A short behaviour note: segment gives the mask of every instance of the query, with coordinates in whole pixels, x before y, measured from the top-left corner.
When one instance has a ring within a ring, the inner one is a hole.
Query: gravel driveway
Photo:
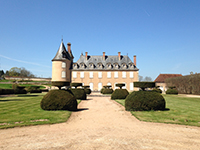
[[[130,114],[130,112],[125,111],[123,107],[110,99],[110,97],[94,97],[94,93],[88,100],[83,101],[78,105],[81,111],[73,112],[71,117],[67,122],[53,125],[44,125],[25,127],[8,129],[0,130],[0,149],[3,150],[71,150],[200,150],[200,128],[198,127],[179,125],[156,123],[151,123],[138,121],[135,117]]]

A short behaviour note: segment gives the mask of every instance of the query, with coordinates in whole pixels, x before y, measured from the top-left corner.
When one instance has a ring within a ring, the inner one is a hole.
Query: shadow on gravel
[[[71,112],[77,112],[87,110],[89,110],[89,108],[82,108],[78,109]]]

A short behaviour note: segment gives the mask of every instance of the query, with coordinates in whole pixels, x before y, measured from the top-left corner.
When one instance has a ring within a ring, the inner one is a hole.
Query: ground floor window
[[[134,85],[132,81],[130,84],[130,90],[133,91],[134,89]]]
[[[102,88],[102,83],[98,83],[98,90],[99,92]]]
[[[66,76],[66,72],[64,71],[62,71],[62,78],[65,78]]]
[[[90,88],[93,92],[93,83],[89,83]]]

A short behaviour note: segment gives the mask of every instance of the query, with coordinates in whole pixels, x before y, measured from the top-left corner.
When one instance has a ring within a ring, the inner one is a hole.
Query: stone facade
[[[118,55],[111,56],[107,56],[104,51],[102,56],[90,56],[86,51],[85,55],[82,54],[77,62],[73,63],[72,76],[72,82],[80,82],[84,84],[85,85],[89,85],[92,91],[100,91],[103,86],[106,85],[111,85],[114,90],[116,88],[115,84],[120,83],[125,83],[127,87],[123,87],[130,91],[137,90],[138,90],[138,88],[134,88],[133,82],[139,81],[138,77],[138,73],[139,69],[136,66],[136,56],[134,56],[134,64],[127,55],[123,55],[119,52],[118,51]]]

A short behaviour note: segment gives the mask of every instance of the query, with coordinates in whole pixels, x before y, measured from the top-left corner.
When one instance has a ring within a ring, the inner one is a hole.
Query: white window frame
[[[92,78],[93,78],[93,72],[89,72],[89,77]]]
[[[130,78],[134,78],[134,72],[129,72]]]
[[[98,78],[102,78],[102,72],[98,72]]]
[[[118,72],[114,72],[114,78],[118,78]]]
[[[99,92],[102,88],[102,83],[100,81],[98,84],[98,90]]]
[[[122,78],[126,78],[126,72],[124,70],[122,73]]]
[[[62,68],[66,68],[66,63],[64,62],[62,62]]]
[[[64,71],[62,71],[61,75],[62,73],[61,77],[62,75],[62,78],[66,78],[66,72]]]
[[[84,72],[80,72],[80,78],[84,78]]]
[[[73,78],[77,78],[77,72],[72,72],[73,74]]]
[[[107,72],[107,78],[111,78],[111,72]]]
[[[93,92],[93,83],[89,83],[90,88]]]
[[[134,83],[132,82],[130,82],[130,90],[133,91],[134,89]]]

